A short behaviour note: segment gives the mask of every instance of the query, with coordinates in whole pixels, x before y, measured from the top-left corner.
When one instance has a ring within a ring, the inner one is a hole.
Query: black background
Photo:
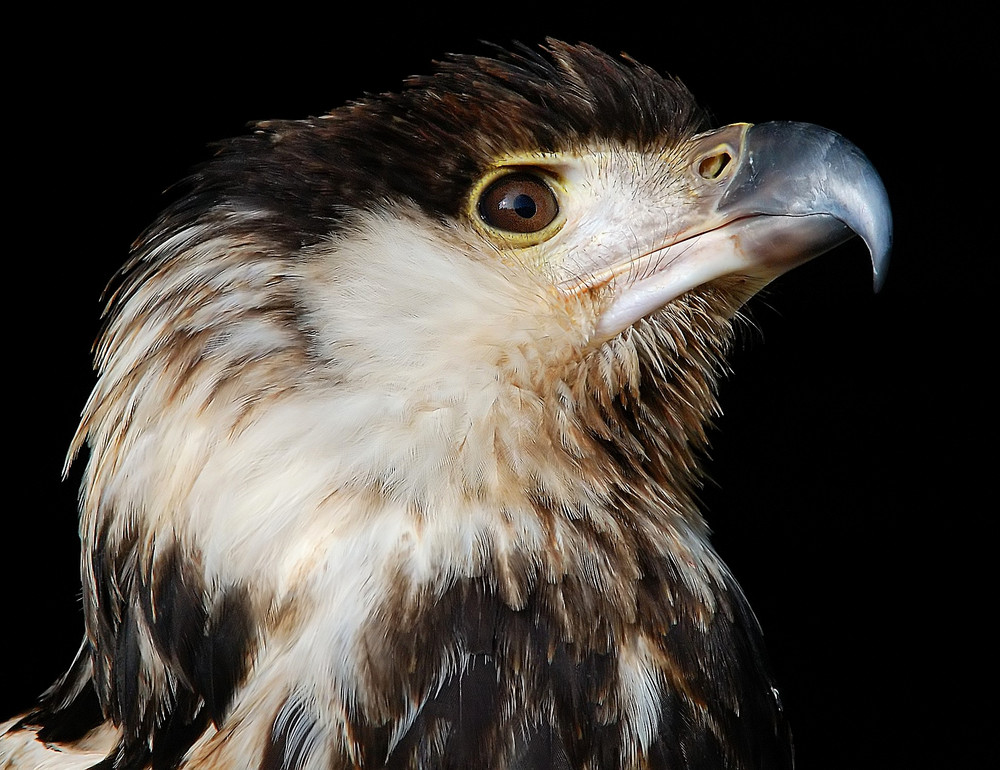
[[[866,250],[857,240],[775,282],[751,307],[760,331],[744,336],[723,391],[724,414],[714,435],[710,485],[704,495],[717,546],[743,586],[763,626],[795,732],[800,768],[976,767],[978,729],[976,697],[987,675],[980,621],[991,611],[979,549],[992,505],[977,496],[985,452],[972,439],[993,409],[980,390],[990,376],[975,287],[992,280],[958,244],[961,233],[992,223],[969,185],[989,172],[988,131],[977,139],[975,103],[960,92],[978,73],[954,57],[952,29],[939,19],[917,22],[837,12],[601,7],[598,12],[512,5],[352,9],[354,20],[278,9],[267,18],[187,16],[41,19],[9,34],[24,51],[9,62],[5,150],[8,159],[6,385],[8,498],[0,532],[3,609],[0,621],[0,720],[22,709],[68,665],[81,635],[75,500],[82,462],[61,482],[63,457],[92,382],[88,353],[99,328],[100,294],[136,236],[163,204],[162,192],[205,154],[208,142],[244,131],[250,120],[317,115],[363,93],[390,90],[446,53],[484,51],[479,41],[537,43],[547,35],[622,52],[683,79],[719,123],[800,120],[827,126],[857,143],[881,172],[894,207],[896,244],[885,289],[873,295]]]

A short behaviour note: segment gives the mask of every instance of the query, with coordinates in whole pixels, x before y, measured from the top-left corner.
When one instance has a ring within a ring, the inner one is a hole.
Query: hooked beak
[[[891,246],[892,222],[887,193],[876,171],[858,148],[833,131],[805,123],[775,122],[756,125],[736,124],[696,137],[684,158],[694,203],[657,248],[616,264],[588,266],[588,286],[609,286],[614,296],[598,321],[597,336],[608,339],[693,288],[725,276],[738,275],[757,280],[757,288],[858,234],[871,252],[875,290],[884,283]]]

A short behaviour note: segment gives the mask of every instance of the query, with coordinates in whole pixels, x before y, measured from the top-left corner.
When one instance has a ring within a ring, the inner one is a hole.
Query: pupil
[[[513,205],[514,211],[521,217],[525,219],[531,219],[536,213],[537,208],[534,199],[530,196],[526,194],[518,194],[514,200]]]

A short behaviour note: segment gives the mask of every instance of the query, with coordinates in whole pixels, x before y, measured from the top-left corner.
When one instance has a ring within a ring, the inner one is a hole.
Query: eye
[[[483,192],[478,203],[478,213],[486,224],[497,229],[515,233],[532,233],[540,231],[553,222],[559,211],[558,201],[548,184],[539,175],[523,172],[516,172],[504,176],[491,183]]]

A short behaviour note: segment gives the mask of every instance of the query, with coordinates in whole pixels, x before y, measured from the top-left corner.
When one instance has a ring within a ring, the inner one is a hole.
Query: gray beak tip
[[[888,195],[883,182],[866,156],[853,144],[837,133],[814,125],[790,122],[773,122],[751,126],[747,133],[747,162],[742,171],[743,179],[733,187],[761,213],[792,215],[826,214],[839,220],[866,243],[871,254],[875,292],[880,290],[886,279],[892,240],[892,216]]]

